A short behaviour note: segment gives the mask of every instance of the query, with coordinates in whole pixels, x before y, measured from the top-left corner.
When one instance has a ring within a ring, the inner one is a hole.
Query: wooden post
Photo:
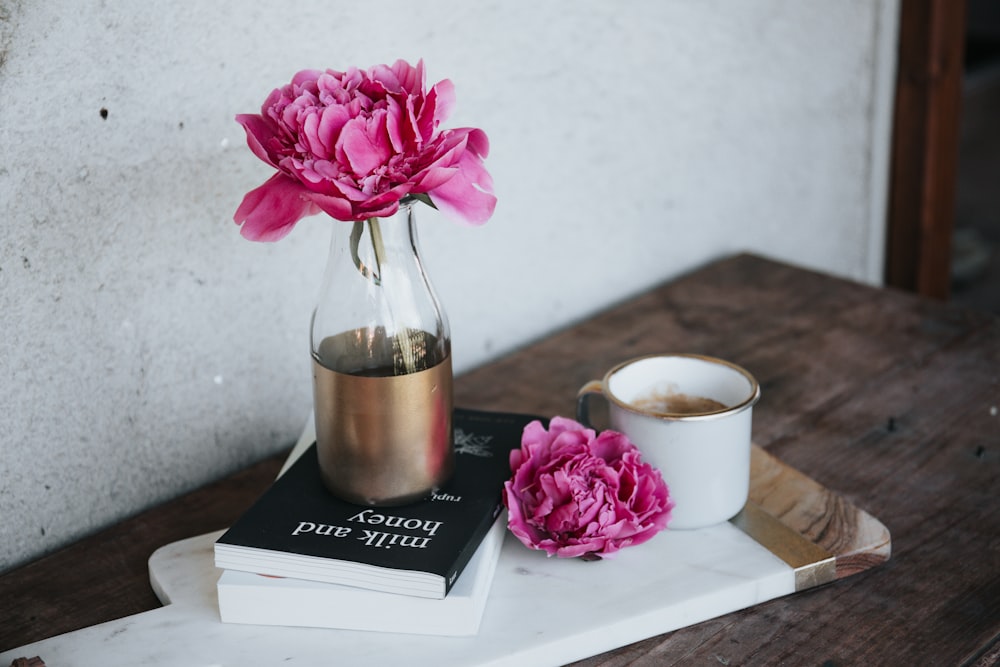
[[[901,0],[898,66],[891,165],[886,265],[885,274],[886,284],[940,299],[947,298],[950,290],[951,240],[954,225],[966,8],[965,0]]]

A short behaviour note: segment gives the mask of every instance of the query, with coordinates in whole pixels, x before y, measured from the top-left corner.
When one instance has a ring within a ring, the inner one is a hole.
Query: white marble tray
[[[224,665],[431,665],[435,667],[559,665],[744,608],[858,572],[886,561],[891,549],[888,531],[875,518],[754,446],[750,503],[734,521],[698,531],[665,531],[643,545],[621,551],[615,560],[592,562],[555,559],[527,549],[507,534],[478,637],[441,637],[323,629],[222,624],[219,618],[216,584],[220,571],[214,567],[213,542],[221,532],[194,537],[159,548],[148,561],[152,586],[166,607],[58,636],[0,654],[0,666],[22,656],[40,656],[49,666],[182,665],[186,667]]]
[[[729,523],[695,532],[664,532],[642,547],[623,551],[615,561],[591,562],[558,560],[527,550],[508,534],[479,635],[471,639],[332,630],[221,624],[214,587],[221,572],[214,567],[212,545],[219,533],[199,536],[160,548],[150,559],[151,582],[166,607],[63,635],[3,655],[0,664],[9,664],[15,657],[39,655],[48,665],[353,665],[558,665],[794,592],[794,570]]]

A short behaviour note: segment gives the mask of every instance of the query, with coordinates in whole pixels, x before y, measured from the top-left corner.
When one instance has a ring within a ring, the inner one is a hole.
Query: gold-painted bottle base
[[[410,373],[395,375],[392,365],[381,365],[344,372],[327,367],[320,359],[332,361],[343,369],[343,357],[331,353],[357,337],[356,331],[323,340],[313,362],[315,415],[319,463],[324,484],[335,496],[360,505],[399,505],[423,499],[450,478],[454,466],[452,416],[452,367],[449,353],[438,363]],[[419,331],[424,349],[434,349],[434,338]]]

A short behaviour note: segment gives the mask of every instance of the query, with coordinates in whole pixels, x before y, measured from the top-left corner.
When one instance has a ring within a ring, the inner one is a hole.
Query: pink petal
[[[365,202],[356,206],[353,215],[353,220],[363,220],[374,217],[387,217],[393,215],[399,208],[399,203],[398,198],[393,198],[392,200],[384,204],[376,206]]]
[[[324,147],[318,135],[318,132],[321,118],[321,114],[313,108],[303,119],[301,125],[301,133],[299,139],[301,143],[304,136],[307,149],[315,156],[322,158],[327,157],[323,150]]]
[[[376,217],[382,217],[393,214],[398,208],[398,204],[401,199],[411,191],[411,186],[406,183],[370,197],[364,200],[361,204],[364,208],[373,210],[384,209],[391,204],[391,212],[383,214],[376,214]]]
[[[396,94],[402,92],[402,86],[400,82],[400,78],[394,70],[387,65],[381,64],[372,67],[369,71],[369,75],[372,80],[379,83],[386,92]]]
[[[275,128],[271,123],[259,115],[253,114],[238,114],[236,119],[245,129],[248,146],[257,157],[267,163],[277,167],[278,158],[270,154],[265,147],[275,135]]]
[[[604,540],[597,539],[583,542],[572,543],[564,546],[560,546],[554,550],[555,555],[564,558],[576,558],[584,555],[590,552],[601,552],[605,547]]]
[[[351,221],[355,219],[351,203],[346,199],[332,195],[326,195],[318,193],[310,192],[307,196],[316,207],[337,220],[346,221]]]
[[[425,77],[423,59],[418,60],[416,67],[412,66],[406,61],[402,59],[398,59],[392,66],[392,70],[396,79],[403,90],[409,93],[418,93],[423,90],[424,76]]]
[[[350,118],[346,108],[342,105],[326,106],[322,111],[319,126],[317,133],[317,137],[325,149],[327,155],[332,157],[337,139],[342,128]]]
[[[294,75],[291,82],[293,86],[302,86],[314,82],[324,73],[319,70],[307,69],[298,72]],[[330,71],[327,73],[336,75],[337,73]]]
[[[441,123],[449,117],[455,105],[455,93],[453,83],[447,78],[435,84],[428,93],[418,119],[419,130],[425,142],[430,141],[434,132]]]
[[[257,241],[276,241],[287,235],[301,218],[318,212],[317,208],[309,198],[310,193],[297,181],[282,173],[277,173],[262,185],[246,194],[234,217],[235,222],[242,225],[240,232],[247,239]]]
[[[446,217],[472,225],[480,225],[489,220],[495,209],[497,200],[493,193],[492,181],[479,159],[462,157],[459,173],[442,185],[427,193],[437,207]]]
[[[392,148],[396,153],[404,153],[406,144],[403,136],[401,123],[404,112],[399,105],[398,101],[391,97],[387,99],[387,111],[386,128]]]
[[[545,428],[539,420],[534,420],[526,425],[522,432],[522,444],[541,441],[545,439],[547,432]]]
[[[459,170],[455,167],[435,167],[425,170],[413,176],[414,187],[413,191],[417,193],[426,192],[438,188],[453,177]]]
[[[438,135],[431,144],[426,146],[420,156],[421,160],[419,169],[426,169],[432,167],[451,167],[456,166],[467,149],[468,141],[468,132],[464,130],[460,132],[449,131]]]
[[[599,435],[594,442],[592,448],[594,454],[608,462],[612,462],[621,459],[625,452],[633,450],[634,446],[624,434],[614,431],[606,430]]]
[[[344,158],[358,177],[367,175],[386,162],[391,154],[388,136],[385,130],[385,117],[382,113],[379,118],[371,118],[374,127],[370,127],[364,118],[355,118],[344,125],[338,144],[338,158],[342,154]]]
[[[424,144],[424,138],[420,131],[415,104],[415,99],[412,95],[405,99],[405,106],[400,109],[400,114],[398,118],[399,124],[399,132],[401,137],[407,146],[411,147],[411,150],[415,152],[420,150]]]
[[[327,181],[331,196],[337,196],[338,193],[351,202],[362,202],[367,199],[367,195],[359,189],[342,179],[334,179]]]
[[[489,141],[486,133],[479,129],[473,128],[469,128],[468,139],[468,148],[480,157],[485,159],[489,154]]]

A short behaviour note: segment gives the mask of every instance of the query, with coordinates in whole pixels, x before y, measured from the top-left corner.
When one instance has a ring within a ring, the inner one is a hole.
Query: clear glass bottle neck
[[[402,203],[396,215],[353,222],[334,221],[329,258],[311,328],[312,353],[320,363],[335,370],[343,368],[348,372],[360,372],[363,366],[382,371],[390,364],[396,374],[411,373],[442,362],[450,353],[450,332],[447,320],[420,259],[413,199]]]

